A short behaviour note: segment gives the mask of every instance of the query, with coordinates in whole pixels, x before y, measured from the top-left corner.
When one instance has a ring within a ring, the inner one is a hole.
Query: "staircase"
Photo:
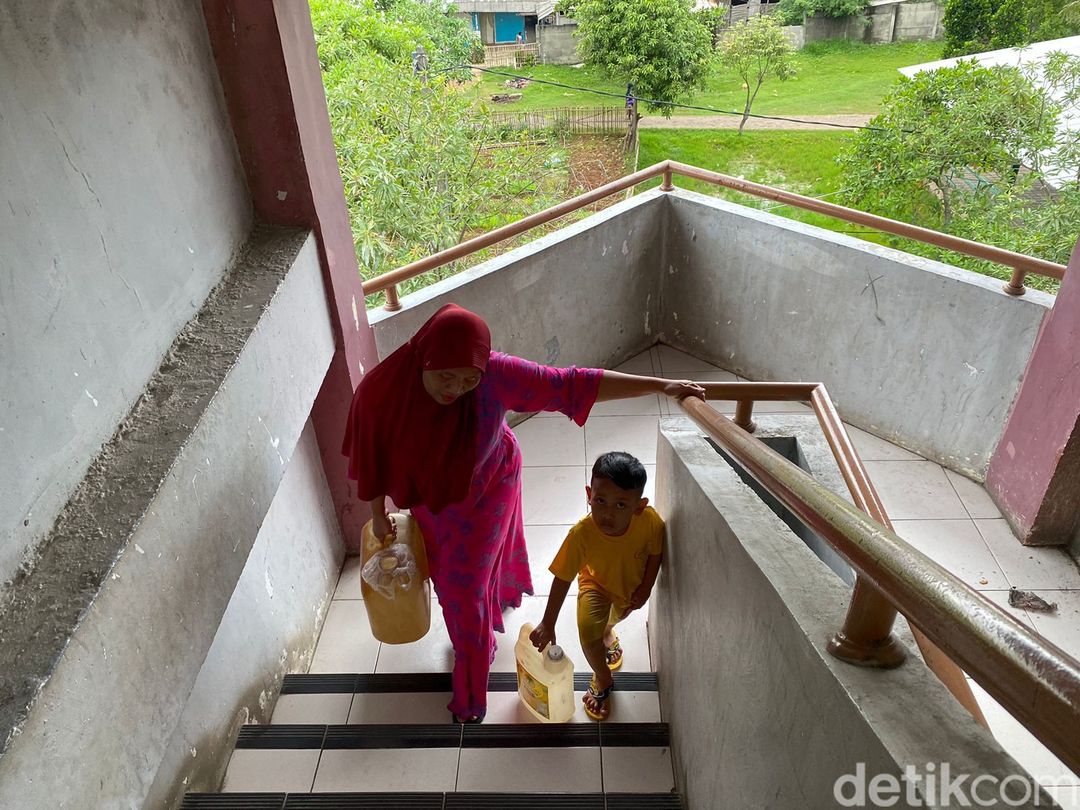
[[[682,801],[674,791],[667,724],[660,721],[656,674],[649,672],[619,672],[611,719],[603,724],[589,722],[580,706],[572,723],[542,725],[517,704],[515,673],[494,671],[489,679],[490,716],[513,721],[465,725],[452,723],[445,708],[450,692],[450,673],[315,674],[286,676],[272,724],[243,726],[220,793],[188,793],[182,806],[186,810],[516,810],[682,810]],[[575,673],[575,690],[584,692],[590,672]],[[345,712],[346,723],[317,722]]]
[[[307,675],[286,676],[269,725],[245,726],[240,733],[220,793],[188,793],[183,810],[368,810],[516,810],[683,810],[675,788],[668,726],[663,720],[646,625],[647,610],[635,611],[617,626],[624,651],[624,668],[616,673],[610,718],[600,725],[588,719],[579,701],[591,674],[577,641],[574,583],[556,626],[557,636],[574,665],[578,707],[570,724],[541,724],[523,706],[516,692],[514,646],[520,627],[542,619],[552,578],[546,569],[570,527],[580,516],[582,492],[590,467],[581,430],[562,418],[531,419],[517,429],[525,458],[524,516],[535,596],[523,596],[521,607],[506,611],[489,682],[488,711],[484,724],[454,724],[446,707],[450,699],[453,655],[438,599],[433,596],[430,632],[416,644],[381,645],[371,634],[359,584],[359,557],[347,559]],[[530,422],[538,436],[525,436]],[[565,466],[540,467],[529,464],[554,463]],[[655,424],[644,433],[655,435]]]

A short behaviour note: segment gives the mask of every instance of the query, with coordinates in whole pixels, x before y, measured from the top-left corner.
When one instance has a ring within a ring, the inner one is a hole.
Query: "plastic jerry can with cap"
[[[519,696],[529,711],[544,722],[568,722],[575,712],[573,663],[558,645],[549,645],[542,653],[535,648],[529,638],[535,626],[527,623],[521,628],[515,648],[518,688]]]
[[[383,643],[398,644],[414,642],[424,637],[430,628],[431,596],[424,540],[418,524],[411,516],[395,513],[390,516],[397,528],[397,537],[376,538],[372,531],[372,522],[368,521],[362,530],[361,585],[363,601],[374,637]]]

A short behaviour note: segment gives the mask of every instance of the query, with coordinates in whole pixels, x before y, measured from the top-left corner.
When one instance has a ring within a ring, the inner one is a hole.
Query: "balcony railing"
[[[842,661],[869,666],[899,666],[903,654],[891,634],[897,611],[908,617],[928,665],[969,709],[979,715],[959,668],[967,671],[1073,770],[1080,770],[1080,738],[1074,733],[1080,719],[1080,664],[1057,647],[1040,638],[893,533],[888,517],[822,385],[811,383],[703,383],[708,397],[737,401],[735,423],[696,399],[683,402],[684,409],[729,455],[802,521],[847,559],[858,575],[845,625],[833,637],[829,651]],[[396,284],[520,234],[651,179],[662,177],[661,191],[672,191],[674,175],[697,179],[1008,266],[1014,271],[1005,289],[1013,295],[1023,295],[1025,276],[1031,272],[1062,280],[1065,266],[675,162],[665,161],[530,216],[363,283],[365,296],[386,291],[388,311],[400,309]],[[752,405],[755,400],[806,401],[813,407],[856,505],[851,505],[752,436]]]
[[[898,610],[909,620],[928,664],[965,706],[971,695],[956,664],[966,671],[1072,770],[1080,770],[1080,662],[1027,628],[896,535],[873,486],[823,386],[815,383],[702,383],[707,398],[737,401],[735,422],[696,398],[682,401],[683,410],[748,473],[790,510],[803,525],[820,536],[853,566],[858,575],[844,626],[829,642],[829,651],[836,657],[854,664],[887,667],[900,665],[904,656],[891,631]],[[753,400],[804,401],[812,406],[855,502],[853,507],[796,465],[750,435]]]
[[[1003,265],[1012,268],[1012,277],[1003,287],[1011,295],[1023,295],[1026,290],[1024,282],[1029,272],[1061,280],[1066,269],[1063,265],[860,211],[806,196],[673,161],[667,160],[614,181],[547,209],[371,279],[362,283],[365,296],[385,291],[387,311],[401,309],[397,284],[550,222],[598,201],[627,190],[656,177],[663,177],[662,191],[674,190],[673,179],[676,175],[699,180],[839,219]]]

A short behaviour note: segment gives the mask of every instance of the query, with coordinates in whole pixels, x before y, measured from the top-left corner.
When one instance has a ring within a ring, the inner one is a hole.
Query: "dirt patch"
[[[572,197],[620,178],[628,172],[627,156],[623,150],[623,138],[607,136],[578,136],[571,140],[569,146],[569,172],[567,198]],[[614,195],[590,207],[591,210],[601,210],[620,200],[623,195]]]

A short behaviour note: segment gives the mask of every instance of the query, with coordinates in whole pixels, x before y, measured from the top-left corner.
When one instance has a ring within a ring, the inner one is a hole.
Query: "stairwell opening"
[[[784,522],[823,563],[846,584],[853,587],[855,582],[855,572],[847,562],[818,534],[804,525],[792,512],[762,486],[724,450],[711,439],[706,439],[717,453],[734,471],[739,477],[762,501],[766,506]],[[810,474],[814,474],[803,452],[798,438],[794,436],[770,436],[760,438],[769,447]]]

